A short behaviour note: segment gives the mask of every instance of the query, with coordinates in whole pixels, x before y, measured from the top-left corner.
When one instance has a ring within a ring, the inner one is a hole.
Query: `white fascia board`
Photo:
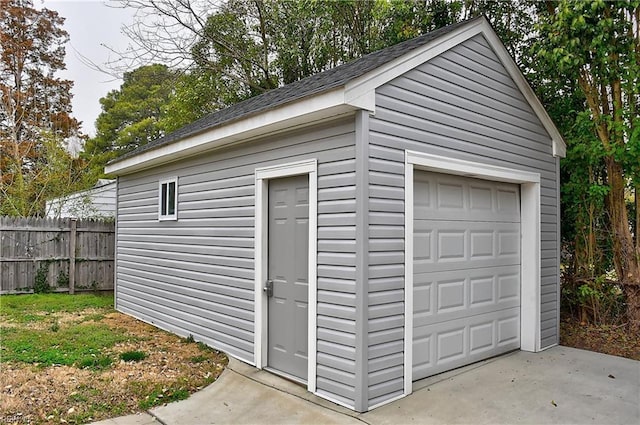
[[[375,89],[404,74],[461,43],[479,34],[483,34],[503,65],[518,87],[549,134],[552,140],[553,155],[562,157],[566,156],[566,145],[560,133],[524,76],[504,46],[486,18],[482,18],[440,37],[420,47],[410,51],[406,54],[346,84],[345,89],[345,103],[353,102],[362,108],[375,113]],[[364,98],[369,103],[363,103]]]
[[[344,88],[340,87],[336,89],[309,97],[260,113],[205,131],[131,157],[106,166],[105,174],[123,175],[187,157],[206,151],[242,141],[247,141],[271,133],[303,126],[332,117],[352,112],[360,107],[353,106],[345,102]]]

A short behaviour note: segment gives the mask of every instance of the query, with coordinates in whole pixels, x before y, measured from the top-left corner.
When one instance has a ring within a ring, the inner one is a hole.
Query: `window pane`
[[[168,194],[168,215],[174,215],[175,213],[176,196],[175,191],[175,182],[171,182],[169,183]]]
[[[168,184],[164,183],[161,186],[161,215],[163,216],[167,214],[167,185]]]

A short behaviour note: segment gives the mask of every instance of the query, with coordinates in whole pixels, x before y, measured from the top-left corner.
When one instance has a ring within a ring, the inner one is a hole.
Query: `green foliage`
[[[41,7],[35,8],[32,0],[3,0],[0,11],[0,215],[23,216],[43,215],[46,197],[73,190],[75,183],[82,179],[83,162],[72,158],[63,148],[66,139],[82,137],[78,134],[79,124],[71,115],[71,91],[73,83],[55,76],[64,69],[65,45],[69,37],[62,27],[64,20],[57,12]]]
[[[190,358],[190,361],[193,363],[200,363],[204,362],[208,360],[208,357],[201,355],[197,355],[199,356],[194,356]]]
[[[39,267],[36,272],[33,288],[36,294],[42,293],[46,293],[51,292],[51,288],[48,279],[48,274],[49,264],[46,262],[41,262]]]
[[[503,2],[483,1],[466,2],[461,0],[419,2],[368,0],[318,1],[312,0],[247,2],[239,0],[225,0],[210,8],[202,7],[205,12],[214,11],[203,19],[194,9],[171,5],[167,2],[140,2],[139,7],[147,12],[159,12],[168,24],[152,32],[137,35],[145,39],[143,44],[160,57],[168,53],[166,41],[178,36],[171,31],[191,21],[200,24],[188,28],[190,50],[184,59],[192,65],[175,73],[160,65],[144,66],[126,74],[123,85],[101,100],[103,111],[97,122],[98,134],[86,144],[85,156],[94,158],[94,170],[98,175],[107,161],[196,120],[211,112],[224,108],[247,98],[339,65],[368,53],[461,20],[484,13],[490,17],[514,53],[519,50],[520,35],[531,28],[531,15],[526,13],[526,1]]]
[[[96,175],[102,174],[104,165],[110,160],[118,157],[163,135],[163,131],[158,122],[162,112],[170,97],[175,80],[176,74],[165,65],[155,64],[138,68],[130,72],[125,73],[122,86],[118,90],[113,90],[100,100],[102,111],[96,122],[96,136],[86,142],[83,156],[91,161],[91,165]]]
[[[565,0],[540,4],[536,28],[540,34],[530,46],[531,65],[538,70],[534,85],[567,140],[567,156],[561,163],[562,183],[563,301],[591,321],[610,320],[609,314],[620,313],[620,290],[627,286],[610,287],[599,278],[607,273],[611,278],[638,282],[639,258],[634,249],[634,238],[639,238],[633,215],[628,213],[628,183],[637,182],[640,162],[638,133],[640,97],[640,35],[637,30],[640,1],[617,2]],[[631,321],[640,327],[640,307],[629,304]]]
[[[163,404],[186,399],[189,395],[188,389],[177,387],[164,388],[161,386],[156,386],[147,396],[139,402],[139,408],[143,410],[148,410],[149,408]]]
[[[120,359],[126,362],[138,362],[143,360],[147,358],[147,354],[141,351],[127,351],[120,354]]]
[[[2,328],[3,342],[3,352],[2,361],[14,361],[26,363],[37,363],[43,366],[48,366],[56,364],[67,365],[76,365],[83,367],[99,368],[107,365],[107,355],[102,351],[112,347],[117,343],[130,339],[122,330],[114,329],[106,325],[98,324],[72,324],[61,328],[54,333],[49,330],[25,329],[18,331],[12,328]]]
[[[69,275],[65,272],[62,270],[60,270],[56,280],[56,283],[57,287],[68,287],[69,285]]]
[[[85,357],[78,361],[76,365],[82,369],[103,370],[108,368],[113,364],[113,360],[110,356],[106,355],[90,355],[92,356]]]
[[[94,322],[98,322],[104,319],[105,315],[101,313],[96,313],[92,314],[88,314],[83,317],[81,321],[82,322],[88,322],[92,321]]]
[[[640,3],[636,1],[615,2],[593,1],[571,1],[565,0],[557,3],[553,13],[543,15],[537,27],[545,36],[539,38],[534,47],[541,62],[559,72],[561,78],[576,82],[585,97],[591,119],[592,131],[597,132],[605,154],[619,162],[636,168],[640,161],[638,154],[639,140],[633,135],[640,122],[638,111],[640,84],[640,58],[636,51],[640,48],[639,35],[634,35],[634,22]],[[634,170],[626,169],[632,175]]]
[[[197,344],[198,348],[202,351],[209,352],[214,352],[215,350],[209,346],[202,342],[197,342]]]
[[[48,314],[59,312],[78,312],[88,308],[104,310],[109,311],[113,309],[113,294],[107,294],[102,295],[94,294],[78,294],[74,295],[62,294],[26,294],[24,295],[3,295],[0,298],[0,319],[19,323],[23,323],[42,320]]]
[[[561,301],[562,308],[567,311],[578,317],[581,321],[598,325],[612,325],[617,324],[624,319],[625,305],[625,299],[621,287],[615,282],[608,279],[604,274],[593,279],[587,280],[581,280],[574,282],[567,282],[562,286]]]
[[[3,170],[6,174],[3,182],[0,186],[0,215],[19,216],[43,216],[47,213],[46,208],[46,201],[52,198],[59,197],[91,186],[91,178],[87,172],[87,162],[79,158],[75,158],[65,149],[63,140],[44,130],[38,134],[38,156],[30,166],[20,174],[8,171],[3,164]]]
[[[212,112],[229,106],[242,100],[240,87],[238,83],[225,78],[220,74],[210,70],[196,67],[196,68],[183,74],[176,79],[174,90],[167,102],[163,107],[158,125],[164,133],[169,133]]]
[[[129,339],[122,330],[114,329],[102,324],[90,324],[74,323],[61,325],[55,317],[50,326],[45,328],[37,327],[22,328],[6,327],[1,329],[3,350],[2,361],[17,361],[27,363],[37,363],[44,366],[56,364],[72,365],[76,364],[94,368],[104,366],[105,362],[102,350],[112,347],[116,343]],[[32,295],[3,295],[0,299],[0,320],[13,324],[32,323],[50,320],[51,315],[58,312],[74,313],[90,308],[110,311],[113,305],[113,296],[86,294],[73,295],[63,294],[34,294]]]
[[[88,404],[84,404],[82,409],[70,415],[65,415],[66,421],[73,424],[82,424],[94,422],[94,418],[100,415],[111,417],[125,416],[129,411],[125,402],[114,402],[110,400],[105,400],[98,397],[94,397]]]

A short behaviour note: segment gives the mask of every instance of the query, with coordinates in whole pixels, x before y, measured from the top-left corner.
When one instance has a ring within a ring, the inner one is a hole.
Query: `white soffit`
[[[553,155],[562,157],[566,156],[566,146],[562,137],[541,103],[514,61],[486,19],[481,18],[441,36],[349,82],[345,86],[299,100],[216,127],[163,146],[157,147],[106,166],[105,173],[123,175],[197,154],[198,153],[234,143],[251,140],[266,134],[306,125],[332,117],[363,109],[375,113],[375,89],[480,33],[484,36],[536,114],[551,137],[553,145]]]

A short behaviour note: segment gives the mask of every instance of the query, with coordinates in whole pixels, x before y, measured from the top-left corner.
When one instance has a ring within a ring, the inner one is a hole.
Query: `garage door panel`
[[[518,348],[520,344],[520,199],[518,186],[469,178],[417,171],[414,182],[414,222],[413,379],[419,379]]]
[[[519,342],[520,322],[519,311],[515,314],[513,316],[504,318],[498,321],[498,346],[507,346],[511,347],[514,343],[518,346],[514,348],[519,348]]]
[[[491,228],[487,223],[476,223],[472,226],[453,222],[438,222],[416,221],[414,225],[414,260],[422,260],[436,262],[466,261],[470,259],[489,259],[510,256],[519,261],[520,255],[520,227],[518,223]]]
[[[519,348],[520,344],[519,325],[519,306],[495,312],[484,315],[463,318],[432,325],[415,327],[413,341],[413,380],[420,379],[493,356],[501,354]]]
[[[456,231],[460,232],[471,231],[476,233],[485,232],[493,232],[497,231],[509,233],[512,232],[518,232],[520,228],[520,222],[494,222],[472,221],[465,221],[463,222],[451,220],[436,220],[414,219],[414,231],[418,232],[423,231]]]
[[[448,220],[510,221],[518,222],[520,215],[520,203],[518,186],[462,177],[422,172],[416,172],[414,186],[414,215],[415,219]]]
[[[414,326],[421,326],[431,323],[437,323],[450,320],[454,320],[465,316],[478,315],[501,309],[506,309],[520,305],[520,265],[508,266],[483,269],[458,270],[450,272],[414,274]]]
[[[438,314],[435,321],[433,317],[434,315],[426,312],[422,313],[416,313],[414,317],[414,327],[433,325],[437,324],[470,317],[474,315],[465,314],[465,311],[450,311],[448,312]],[[485,315],[497,311],[494,306],[488,305],[476,308],[472,310],[478,316]],[[510,308],[519,307],[519,302],[511,302],[504,305],[505,310]],[[506,328],[505,333],[506,335]]]
[[[469,270],[480,268],[487,268],[501,266],[506,266],[519,265],[518,259],[502,258],[499,260],[476,259],[472,261],[462,262],[464,261],[456,262],[443,262],[435,263],[427,261],[414,261],[414,273],[419,274],[433,272],[441,272]]]
[[[419,220],[434,220],[457,221],[470,221],[468,212],[455,210],[446,210],[444,211],[418,207],[414,209],[414,219]],[[483,222],[518,222],[511,213],[506,214],[491,210],[486,211],[478,211],[474,212],[475,216],[475,220]]]

